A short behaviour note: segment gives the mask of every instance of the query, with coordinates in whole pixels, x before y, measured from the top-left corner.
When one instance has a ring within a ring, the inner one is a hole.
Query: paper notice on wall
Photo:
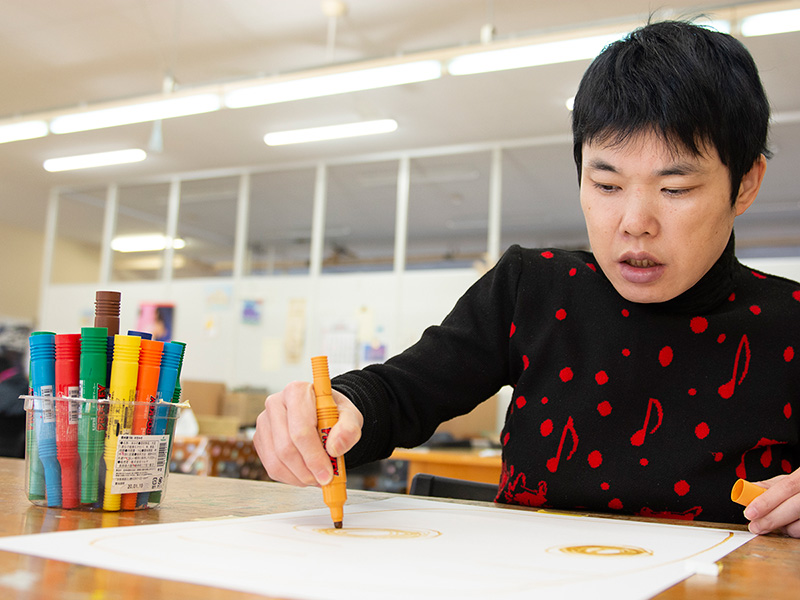
[[[286,364],[298,364],[302,361],[304,348],[305,336],[307,302],[305,298],[294,298],[289,300],[284,341],[284,348]]]

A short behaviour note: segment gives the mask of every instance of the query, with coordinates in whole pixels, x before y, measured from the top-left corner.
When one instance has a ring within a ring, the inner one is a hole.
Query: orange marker
[[[766,491],[767,489],[742,479],[738,479],[733,486],[731,493],[731,500],[744,506],[748,506],[752,501]]]
[[[326,355],[311,358],[315,394],[316,398],[317,426],[323,445],[325,447],[330,430],[338,422],[338,409],[333,399]],[[323,498],[330,511],[335,528],[341,528],[343,521],[343,509],[347,498],[345,465],[343,457],[330,457],[334,475],[332,481],[323,487]]]

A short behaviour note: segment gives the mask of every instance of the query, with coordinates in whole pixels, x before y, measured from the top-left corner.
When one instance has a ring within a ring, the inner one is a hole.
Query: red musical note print
[[[548,470],[553,473],[557,471],[566,437],[568,430],[572,437],[572,448],[565,460],[570,460],[577,449],[579,439],[575,431],[572,417],[570,416],[566,424],[563,429],[556,456],[548,459],[546,465]]]
[[[745,465],[745,458],[748,453],[758,449],[766,447],[766,449],[760,458],[761,465],[766,468],[769,467],[772,461],[772,451],[771,446],[785,444],[788,442],[782,442],[765,438],[761,438],[755,446],[743,453],[740,461],[735,470],[737,477],[744,479],[748,478]]]
[[[516,504],[538,507],[542,506],[546,503],[547,485],[545,481],[539,481],[537,490],[531,489],[526,487],[526,474],[521,472],[514,478],[514,466],[512,465],[507,468],[504,463],[499,488],[498,498],[504,497],[506,502]]]
[[[646,434],[652,434],[661,426],[663,418],[663,411],[661,403],[657,399],[651,398],[649,400],[643,427],[632,435],[630,439],[633,446],[641,446],[644,442]],[[657,422],[653,428],[648,432],[648,426],[651,416],[653,406],[656,406],[657,416]]]
[[[731,398],[734,392],[737,383],[736,379],[740,360],[743,348],[745,351],[745,360],[741,375],[737,381],[740,386],[748,371],[751,356],[749,342],[747,336],[743,335],[738,347],[735,359],[732,379],[718,388],[718,392],[721,397],[725,399]]]

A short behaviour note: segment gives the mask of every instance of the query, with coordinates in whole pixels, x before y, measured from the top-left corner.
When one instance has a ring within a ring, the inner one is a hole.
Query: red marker
[[[78,401],[65,399],[79,398],[80,382],[80,366],[81,338],[80,334],[55,334],[55,358],[56,414],[56,434],[57,458],[61,468],[62,508],[77,508],[80,502],[80,462],[78,452],[78,422],[79,410]]]

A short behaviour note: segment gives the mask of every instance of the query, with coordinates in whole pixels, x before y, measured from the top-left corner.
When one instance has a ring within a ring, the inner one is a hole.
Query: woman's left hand
[[[791,474],[778,476],[764,481],[752,482],[768,489],[748,505],[744,512],[745,517],[750,520],[749,529],[754,534],[764,534],[778,530],[793,538],[800,538],[800,468]]]

